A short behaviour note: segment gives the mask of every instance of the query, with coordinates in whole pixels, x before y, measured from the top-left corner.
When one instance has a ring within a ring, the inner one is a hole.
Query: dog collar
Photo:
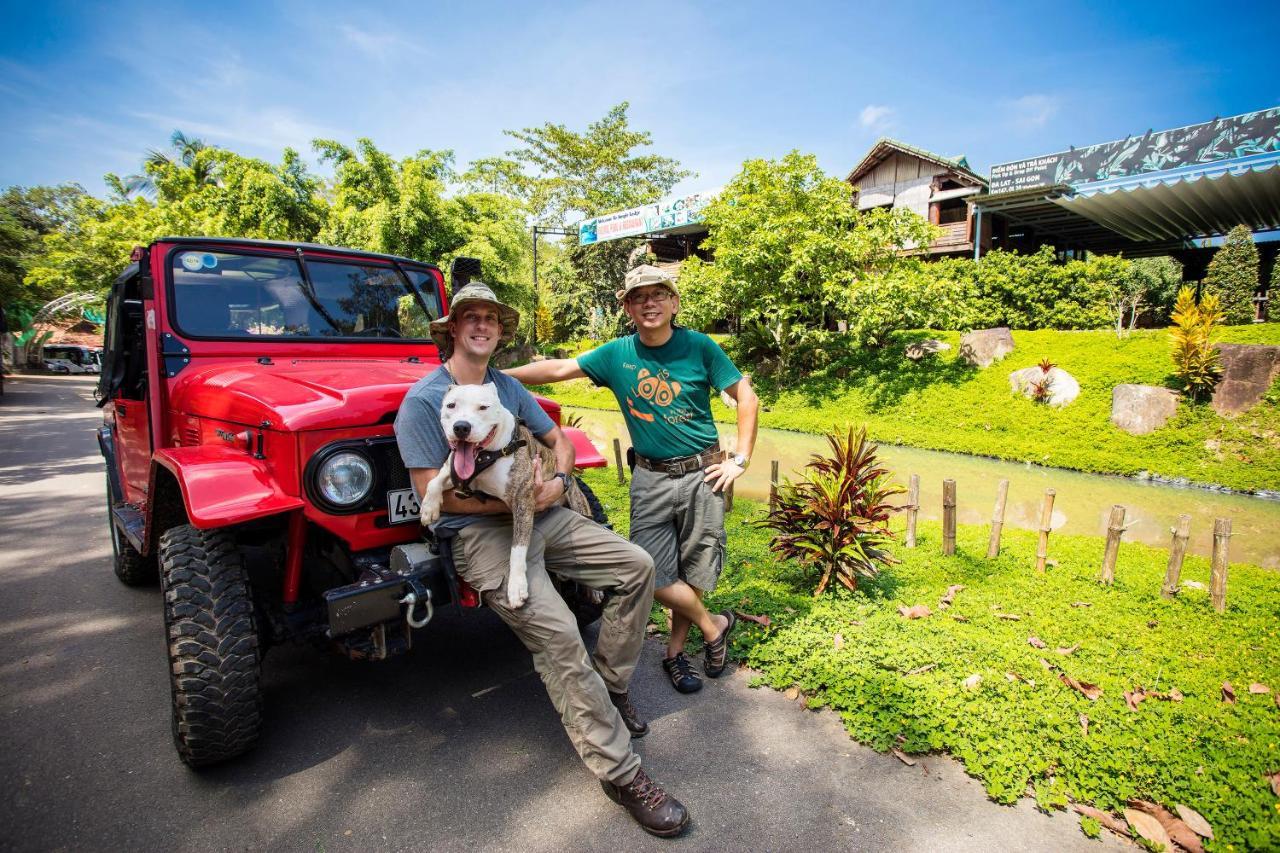
[[[475,468],[471,476],[465,479],[459,477],[455,468],[451,472],[456,485],[455,491],[457,495],[464,498],[471,497],[478,497],[483,500],[489,497],[482,492],[473,491],[470,487],[475,478],[501,459],[512,455],[521,448],[527,446],[527,440],[518,437],[519,433],[518,429],[513,432],[513,439],[505,446],[498,450],[482,450],[477,453],[476,458]]]

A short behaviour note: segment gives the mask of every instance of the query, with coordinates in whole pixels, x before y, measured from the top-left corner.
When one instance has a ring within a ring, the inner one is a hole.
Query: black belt
[[[645,469],[675,477],[702,470],[708,466],[723,461],[726,453],[717,445],[697,454],[660,460],[650,459],[639,454],[635,454],[636,464]]]

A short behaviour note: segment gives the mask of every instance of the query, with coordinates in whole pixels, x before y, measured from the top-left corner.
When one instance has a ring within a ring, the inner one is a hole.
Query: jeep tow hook
[[[414,581],[410,581],[411,589],[399,602],[407,606],[405,617],[407,624],[412,628],[422,628],[430,622],[434,615],[430,589]],[[425,607],[425,616],[420,619],[415,619],[415,612],[420,601]]]

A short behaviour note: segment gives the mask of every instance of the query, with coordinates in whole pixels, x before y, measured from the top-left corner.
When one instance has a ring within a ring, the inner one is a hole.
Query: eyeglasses
[[[663,288],[646,293],[638,293],[629,294],[626,298],[627,304],[635,306],[644,304],[646,302],[651,301],[657,304],[664,303],[670,299],[672,294]]]

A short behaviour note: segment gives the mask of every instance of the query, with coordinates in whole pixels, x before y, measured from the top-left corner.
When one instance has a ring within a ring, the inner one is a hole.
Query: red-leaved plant
[[[905,490],[890,482],[888,471],[879,465],[876,445],[868,441],[865,427],[855,433],[851,425],[847,435],[827,434],[832,456],[813,455],[797,482],[786,481],[779,489],[775,508],[758,524],[776,531],[769,548],[784,558],[793,558],[822,573],[813,596],[820,596],[834,579],[850,590],[856,590],[858,577],[875,577],[883,566],[899,562],[885,548],[894,535],[888,529],[888,515],[898,509],[886,503],[888,498]]]
[[[1057,366],[1047,358],[1043,358],[1038,365],[1042,372],[1042,379],[1031,382],[1031,399],[1036,402],[1047,402],[1050,398],[1052,379],[1049,373]]]

